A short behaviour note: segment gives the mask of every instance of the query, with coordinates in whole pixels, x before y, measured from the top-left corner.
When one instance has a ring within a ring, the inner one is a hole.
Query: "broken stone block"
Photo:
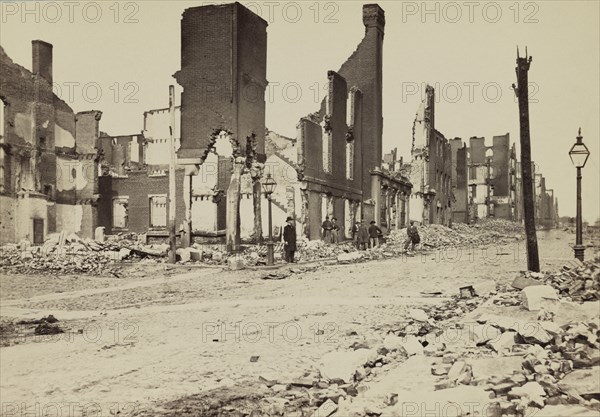
[[[180,257],[180,261],[183,262],[189,262],[191,258],[191,253],[189,248],[179,248],[176,250],[176,254]]]
[[[463,372],[467,370],[467,366],[466,362],[462,361],[459,360],[454,363],[448,372],[448,379],[453,380],[455,380],[459,378]]]
[[[401,349],[409,356],[418,355],[424,355],[424,349],[422,345],[416,337],[412,335],[410,335],[403,339],[405,339],[401,345]]]
[[[396,350],[400,350],[404,341],[404,338],[393,334],[388,334],[383,341],[383,348],[389,351]]]
[[[131,254],[131,250],[125,248],[121,248],[118,253],[119,260],[122,260]]]
[[[548,285],[538,285],[534,286],[529,286],[522,290],[521,295],[522,306],[531,311],[540,310],[542,307],[548,310],[555,310],[558,306],[558,296],[555,289]]]
[[[511,285],[514,288],[521,290],[530,286],[538,286],[541,284],[540,281],[522,276],[517,276]]]
[[[487,346],[491,347],[495,352],[502,353],[508,350],[510,352],[515,344],[516,340],[517,333],[512,331],[508,331],[501,334],[501,336],[494,340],[488,341]]]
[[[358,349],[353,351],[331,352],[323,356],[319,369],[322,377],[330,380],[339,379],[347,383],[352,381],[357,369],[370,361],[374,362],[377,357],[377,352],[373,349]]]
[[[239,257],[231,257],[227,259],[229,269],[234,270],[240,270],[245,268],[245,264],[243,259]]]
[[[447,375],[451,367],[449,364],[440,364],[432,366],[431,371],[432,375],[438,376]]]
[[[190,260],[193,261],[202,261],[203,259],[203,251],[201,250],[191,248],[189,251],[190,255]]]
[[[338,408],[337,404],[336,404],[331,400],[329,399],[323,403],[311,416],[314,417],[328,417],[332,415]]]
[[[576,370],[566,375],[558,384],[560,390],[570,395],[576,395],[583,396],[592,395],[596,396],[600,395],[600,366],[595,366],[589,369],[584,369]]]
[[[540,408],[544,406],[544,398],[546,395],[544,388],[537,382],[528,382],[522,386],[512,388],[508,395],[508,399],[515,398],[527,398],[529,401],[528,406],[532,403]]]
[[[429,318],[426,312],[420,309],[410,309],[409,312],[410,317],[415,320],[421,322],[426,322],[430,319]]]
[[[340,253],[337,257],[337,261],[340,263],[350,263],[355,262],[361,259],[362,259],[363,256],[361,252],[355,251],[357,252],[351,252],[345,253],[347,252]]]
[[[536,323],[531,323],[530,325],[526,326],[519,330],[518,334],[522,337],[525,343],[545,345],[549,343],[553,338],[540,324]]]

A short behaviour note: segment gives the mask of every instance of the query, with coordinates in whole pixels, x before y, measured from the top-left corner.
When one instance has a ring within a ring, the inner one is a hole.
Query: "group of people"
[[[322,236],[323,241],[327,243],[339,243],[339,234],[340,228],[337,222],[337,218],[333,217],[330,221],[327,215],[321,226],[323,231]]]
[[[368,228],[363,221],[357,221],[352,229],[352,237],[355,247],[360,250],[378,247],[383,233],[374,220],[372,220]],[[292,217],[287,217],[286,221],[286,225],[283,230],[284,250],[286,262],[293,263],[297,246],[296,230],[294,225],[294,221]],[[323,240],[329,243],[337,243],[339,240],[339,232],[340,228],[335,217],[330,221],[328,216],[322,224],[323,234]],[[416,245],[420,243],[419,231],[412,220],[407,228],[407,236],[404,245],[404,251],[408,251],[409,245],[414,252]]]
[[[373,219],[370,223],[368,228],[365,223],[361,221],[356,221],[356,222],[352,229],[352,236],[355,247],[360,250],[365,250],[368,248],[373,248],[379,246],[380,239],[384,234]]]

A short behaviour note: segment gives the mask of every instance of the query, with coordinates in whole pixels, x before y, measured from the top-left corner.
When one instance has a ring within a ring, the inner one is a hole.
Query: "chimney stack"
[[[377,4],[367,4],[363,6],[363,22],[367,30],[372,27],[377,29],[383,36],[385,24],[385,14],[383,9]]]
[[[40,76],[52,84],[53,80],[53,73],[52,69],[53,59],[53,45],[41,40],[32,40],[32,73]]]

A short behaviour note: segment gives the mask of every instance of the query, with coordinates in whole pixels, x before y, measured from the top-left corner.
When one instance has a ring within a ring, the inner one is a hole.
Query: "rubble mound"
[[[587,301],[600,300],[600,255],[591,261],[582,262],[576,259],[565,265],[558,271],[539,273],[527,271],[522,273],[521,277],[512,285],[524,287],[536,285],[548,285],[556,289],[561,296],[572,299],[574,301]]]
[[[523,234],[523,226],[518,223],[500,219],[483,219],[472,225],[468,225],[460,223],[454,224],[452,228],[436,224],[422,226],[418,228],[422,244],[424,248],[438,248],[462,246],[474,246],[485,245],[493,243],[496,244],[503,241],[513,241],[516,239],[521,239]],[[404,242],[407,235],[405,229],[391,231],[388,242],[392,244],[400,244]]]

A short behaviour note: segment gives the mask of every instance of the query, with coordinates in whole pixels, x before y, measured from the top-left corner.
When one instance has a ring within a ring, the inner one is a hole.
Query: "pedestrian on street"
[[[332,235],[333,225],[328,216],[326,216],[324,222],[322,223],[322,227],[323,231],[322,238],[325,243],[331,243],[332,241]]]
[[[357,223],[359,224],[358,231],[358,235],[357,240],[359,249],[366,250],[368,245],[369,239],[369,232],[367,227],[362,221]]]
[[[352,228],[352,238],[353,244],[356,249],[360,249],[358,241],[359,232],[360,224],[361,224],[360,221],[356,221]]]
[[[410,221],[410,225],[407,229],[407,238],[404,245],[404,250],[407,251],[408,249],[409,244],[412,244],[411,248],[411,252],[415,250],[415,245],[419,243],[420,243],[420,238],[417,227],[414,225],[414,221]]]
[[[286,262],[290,263],[294,263],[294,259],[296,248],[296,231],[292,217],[287,217],[286,222],[287,223],[283,230],[284,245],[285,257]]]
[[[369,236],[370,248],[373,248],[378,246],[379,236],[383,234],[382,233],[381,229],[377,226],[375,221],[373,219],[370,223],[370,227],[368,229]]]
[[[338,223],[337,222],[337,218],[333,217],[332,220],[332,243],[336,243],[335,244],[339,243],[339,234],[340,228]]]

